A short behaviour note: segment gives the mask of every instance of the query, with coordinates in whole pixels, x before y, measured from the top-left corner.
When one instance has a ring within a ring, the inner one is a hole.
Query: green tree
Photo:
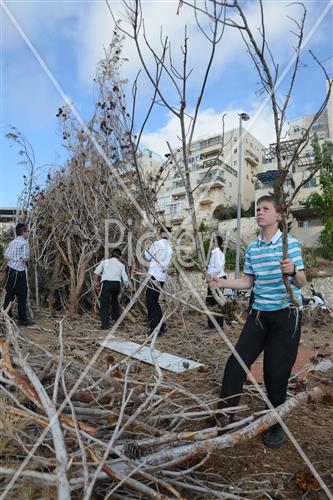
[[[333,172],[332,149],[332,143],[326,142],[321,146],[319,144],[317,140],[313,144],[313,148],[315,156],[315,165],[321,165],[320,172],[320,179],[321,193],[315,192],[310,195],[306,202],[306,207],[313,209],[316,215],[318,215],[324,224],[324,229],[320,235],[320,240],[324,256],[330,259],[333,259]]]

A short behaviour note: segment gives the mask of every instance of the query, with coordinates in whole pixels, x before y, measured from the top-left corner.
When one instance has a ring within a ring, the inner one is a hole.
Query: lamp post
[[[235,277],[236,279],[240,277],[240,252],[241,230],[241,212],[242,190],[242,121],[248,121],[251,117],[246,113],[239,113],[239,146],[238,144],[239,152],[238,180],[237,206],[237,227],[236,250],[236,262]]]

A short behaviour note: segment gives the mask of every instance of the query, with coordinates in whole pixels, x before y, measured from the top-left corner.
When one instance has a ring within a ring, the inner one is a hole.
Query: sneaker
[[[285,439],[285,434],[283,429],[279,423],[277,423],[269,429],[263,434],[263,441],[264,445],[270,448],[277,448],[281,447]]]
[[[18,323],[19,326],[30,326],[35,325],[35,322],[31,320],[24,320],[26,321],[19,320]]]

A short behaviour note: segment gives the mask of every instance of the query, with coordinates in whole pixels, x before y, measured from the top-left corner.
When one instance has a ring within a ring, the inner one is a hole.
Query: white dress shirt
[[[153,243],[148,250],[145,251],[144,254],[145,259],[149,262],[148,274],[156,279],[161,282],[165,282],[167,278],[165,271],[169,264],[173,253],[173,251],[170,245],[167,240],[163,238]]]
[[[5,251],[4,255],[7,259],[7,266],[17,271],[23,271],[27,270],[27,265],[25,261],[29,259],[30,256],[28,240],[21,236],[17,236],[14,240],[11,241]]]
[[[207,271],[209,275],[214,276],[220,278],[225,276],[226,274],[224,269],[225,263],[225,257],[223,253],[220,249],[221,248],[216,248],[212,250],[212,251]]]
[[[122,264],[117,258],[113,257],[112,258],[103,260],[99,263],[94,272],[97,275],[101,276],[101,281],[123,281],[124,284],[127,285],[129,281],[125,268],[124,264]]]

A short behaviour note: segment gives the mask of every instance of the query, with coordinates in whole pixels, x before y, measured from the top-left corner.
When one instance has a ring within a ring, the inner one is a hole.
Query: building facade
[[[192,143],[189,159],[190,171],[190,181],[195,203],[198,222],[208,223],[215,219],[218,225],[218,211],[228,207],[236,206],[237,202],[239,162],[239,142],[238,131],[232,130],[224,134],[223,141],[221,134],[197,140]],[[191,216],[188,205],[184,180],[177,166],[171,163],[163,175],[163,182],[157,194],[157,207],[159,214],[163,217],[166,224],[185,227],[190,224]],[[242,139],[242,207],[248,209],[254,200],[255,192],[254,185],[255,175],[262,170],[262,152],[263,146],[250,132],[244,132]],[[178,151],[175,159],[181,158]]]
[[[333,132],[332,113],[333,99],[331,94],[325,109],[318,119],[314,120],[315,115],[308,115],[288,122],[288,138],[281,143],[282,161],[286,164],[291,160],[302,136],[310,127],[309,140],[293,163],[286,179],[285,186],[286,193],[292,194],[294,188],[298,186],[308,177],[314,162],[314,155],[311,143],[313,136],[317,137],[320,145],[329,140],[333,143]],[[315,245],[323,228],[321,222],[311,209],[304,208],[305,203],[311,193],[320,191],[319,170],[313,178],[302,187],[296,197],[291,210],[292,220],[292,234],[307,246]],[[277,144],[272,144],[263,151],[263,172],[256,175],[257,179],[255,183],[255,196],[256,200],[263,195],[272,193],[274,184],[278,176],[277,164],[275,150]]]

